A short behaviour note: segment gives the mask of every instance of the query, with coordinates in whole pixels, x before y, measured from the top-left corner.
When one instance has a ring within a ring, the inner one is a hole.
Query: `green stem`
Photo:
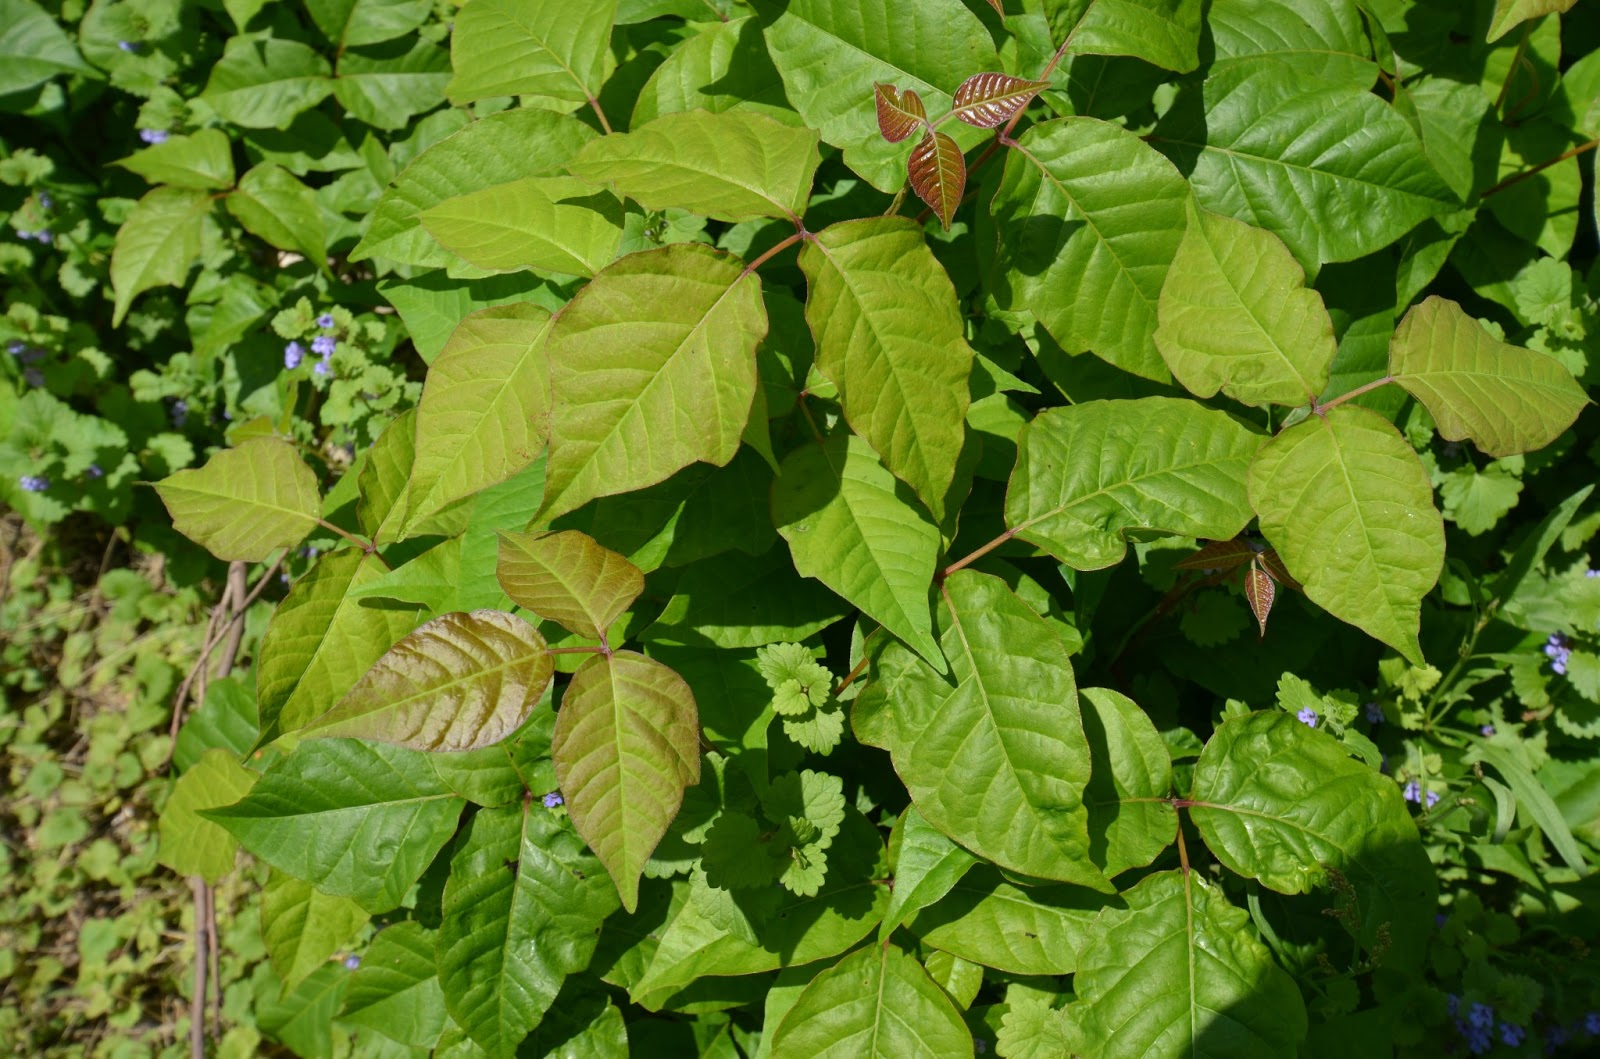
[[[353,534],[322,518],[317,518],[317,524],[335,533],[370,555],[375,554],[376,550],[375,545],[370,541]]]

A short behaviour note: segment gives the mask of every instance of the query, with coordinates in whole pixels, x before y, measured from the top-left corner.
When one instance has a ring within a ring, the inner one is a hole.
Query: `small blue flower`
[[[348,969],[353,971],[361,966],[361,958],[357,955],[352,954],[346,957],[344,961],[344,966]]]
[[[1518,1047],[1526,1037],[1526,1032],[1524,1028],[1516,1024],[1501,1022],[1499,1028],[1502,1042],[1511,1047]]]
[[[1492,1007],[1481,1003],[1474,1003],[1467,1016],[1467,1020],[1472,1027],[1483,1029],[1488,1029],[1494,1025],[1494,1012]]]
[[[299,366],[305,356],[305,349],[299,341],[291,341],[284,347],[284,363],[286,368],[291,370]]]
[[[1421,799],[1421,788],[1419,782],[1412,780],[1406,783],[1403,788],[1403,796],[1406,801],[1416,803],[1420,803]]]
[[[549,809],[553,809],[564,804],[564,797],[558,792],[551,792],[543,795],[542,802],[545,808]]]
[[[37,200],[41,208],[45,210],[53,210],[54,202],[53,198],[48,191],[40,191],[37,195]]]
[[[53,234],[48,230],[42,230],[34,234],[35,240],[41,244],[50,245],[53,243]]]
[[[1367,702],[1364,707],[1365,715],[1370,724],[1375,725],[1382,723],[1384,719],[1384,713],[1381,705],[1376,702]]]
[[[140,46],[139,43],[122,39],[118,44],[119,49],[128,53],[134,53],[138,51]]]
[[[1465,1035],[1469,1051],[1473,1054],[1483,1054],[1493,1049],[1493,1041],[1489,1029],[1469,1028]]]
[[[1486,738],[1493,737],[1496,733],[1495,727],[1491,724],[1486,724],[1480,727],[1480,734]]]
[[[1552,671],[1559,675],[1565,675],[1571,652],[1569,640],[1560,632],[1552,633],[1543,649],[1544,653],[1551,661]]]
[[[25,241],[31,240],[34,234],[30,231],[18,229],[16,232],[18,238]]]
[[[145,129],[139,131],[139,136],[142,141],[149,145],[157,145],[166,142],[169,137],[169,133],[164,130]]]
[[[50,481],[46,476],[22,475],[19,479],[19,484],[24,492],[41,493],[47,491],[50,487]]]
[[[14,356],[21,356],[28,348],[27,343],[19,339],[12,339],[7,344],[7,352]]]
[[[1585,576],[1591,578],[1600,577],[1600,569],[1587,569],[1585,575]]]
[[[1583,1024],[1584,1032],[1590,1035],[1600,1035],[1600,1012],[1593,1012],[1585,1013]]]
[[[172,403],[169,412],[172,421],[175,426],[182,427],[186,421],[188,416],[188,406],[186,401],[182,399],[178,399]]]
[[[1296,715],[1298,720],[1309,727],[1314,728],[1317,726],[1319,718],[1317,713],[1309,706],[1301,709]]]
[[[312,339],[311,346],[312,351],[324,357],[331,355],[336,349],[337,341],[332,335],[318,335]]]
[[[1426,792],[1426,808],[1431,809],[1437,804],[1441,796],[1437,792],[1431,791]]]
[[[330,312],[325,312],[316,318],[316,323],[318,327],[325,329],[332,329],[335,325],[335,319]]]
[[[316,363],[313,368],[314,374],[325,377],[329,375],[331,370],[330,365],[327,359],[323,358]]]
[[[86,470],[86,475],[92,479],[101,479],[104,475],[104,470],[97,464],[91,463]]]

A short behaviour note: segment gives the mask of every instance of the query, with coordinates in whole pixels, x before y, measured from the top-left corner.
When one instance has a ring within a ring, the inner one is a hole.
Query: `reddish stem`
[[[942,582],[949,576],[974,562],[1013,538],[1017,534],[1017,529],[1007,529],[1005,532],[956,562],[949,565],[936,574],[936,581]]]
[[[740,275],[740,279],[753,272],[763,264],[775,256],[801,240],[809,234],[803,228],[780,241],[745,266]]]
[[[1480,199],[1486,198],[1505,190],[1561,162],[1592,150],[1600,145],[1600,138],[1596,138],[1568,150],[1559,155],[1505,179],[1482,193]]]
[[[1312,401],[1312,411],[1318,415],[1325,415],[1327,411],[1354,398],[1381,387],[1395,381],[1392,375],[1385,376],[1349,391],[1334,398],[1325,404],[1319,405]]]

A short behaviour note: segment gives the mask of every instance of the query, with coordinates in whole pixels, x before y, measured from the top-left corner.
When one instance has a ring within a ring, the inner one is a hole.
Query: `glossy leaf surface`
[[[774,1059],[792,1059],[828,1055],[849,1055],[885,1059],[907,1057],[950,1059],[973,1055],[972,1039],[955,1006],[912,957],[890,945],[864,947],[816,977],[777,1027],[771,1053]]]

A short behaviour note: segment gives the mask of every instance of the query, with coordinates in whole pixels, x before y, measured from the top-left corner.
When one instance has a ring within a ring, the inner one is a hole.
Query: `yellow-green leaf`
[[[600,640],[644,589],[644,574],[628,560],[580,531],[571,530],[549,533],[501,533],[497,572],[500,585],[514,602],[542,618],[553,620],[577,635]]]
[[[623,209],[613,196],[572,177],[529,177],[450,198],[419,215],[424,228],[444,247],[472,265],[493,271],[525,269],[591,277],[614,259],[623,231]]]
[[[110,276],[115,295],[112,326],[121,324],[134,297],[145,290],[162,285],[181,286],[200,253],[203,222],[212,205],[211,195],[203,188],[175,187],[157,187],[142,198],[118,230],[112,254]]]
[[[288,442],[275,438],[257,438],[218,452],[202,468],[182,470],[154,485],[173,519],[174,528],[224,560],[263,561],[276,549],[294,546],[317,525],[322,502],[315,475]]]
[[[238,848],[238,841],[223,827],[198,815],[198,811],[232,804],[248,793],[257,776],[240,765],[233,754],[225,749],[214,748],[206,750],[200,760],[180,777],[160,815],[158,861],[181,875],[199,875],[212,885],[232,870]]]

